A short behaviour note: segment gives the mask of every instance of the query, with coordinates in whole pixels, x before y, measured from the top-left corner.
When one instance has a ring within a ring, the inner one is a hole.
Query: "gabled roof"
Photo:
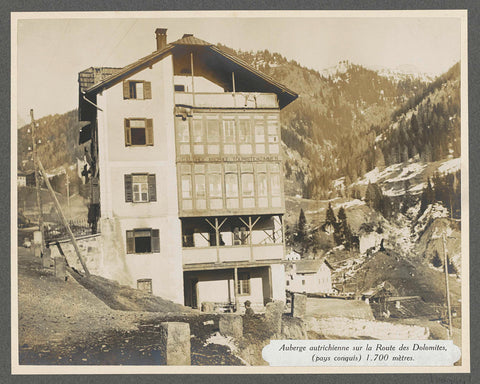
[[[321,259],[301,260],[295,262],[296,268],[296,273],[314,273],[318,272],[318,271],[323,263],[324,263],[331,269],[330,265],[328,264],[324,258]]]
[[[154,52],[122,68],[110,68],[112,73],[104,78],[91,84],[91,78],[85,79],[80,79],[80,74],[83,74],[89,70],[81,71],[79,75],[80,89],[81,92],[89,95],[93,95],[111,87],[140,71],[151,66],[168,55],[173,54],[182,55],[189,47],[193,50],[197,51],[204,62],[204,65],[210,67],[213,73],[218,73],[223,70],[228,76],[223,75],[223,80],[231,78],[231,72],[235,72],[235,76],[238,76],[237,91],[242,92],[252,92],[255,87],[261,92],[277,93],[280,109],[295,100],[298,96],[295,92],[289,89],[269,76],[259,71],[241,59],[225,52],[212,44],[198,38],[192,35],[184,35],[182,38],[166,45],[163,49]]]
[[[171,43],[173,45],[189,45],[208,46],[212,46],[213,44],[207,42],[194,36],[193,34],[184,34],[182,38]]]

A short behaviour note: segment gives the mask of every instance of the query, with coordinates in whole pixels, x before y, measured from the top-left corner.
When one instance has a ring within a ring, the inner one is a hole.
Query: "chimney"
[[[155,30],[156,38],[156,45],[157,51],[163,49],[167,44],[167,29],[163,28],[158,28]]]

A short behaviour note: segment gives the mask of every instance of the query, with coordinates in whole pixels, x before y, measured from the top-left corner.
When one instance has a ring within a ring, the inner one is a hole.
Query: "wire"
[[[102,65],[103,68],[104,64],[110,57],[114,51],[120,44],[125,38],[129,33],[137,22],[139,20],[134,20],[133,24],[130,27],[122,37],[119,41],[110,51],[103,64]]]

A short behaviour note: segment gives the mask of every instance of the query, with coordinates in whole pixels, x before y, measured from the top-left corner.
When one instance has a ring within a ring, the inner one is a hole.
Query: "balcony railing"
[[[203,108],[245,108],[250,109],[273,108],[278,108],[278,102],[276,94],[270,93],[197,93],[175,92],[175,104]]]
[[[210,263],[214,264],[218,263],[241,262],[253,262],[271,260],[283,260],[283,244],[265,244],[266,245],[242,246],[231,246],[213,247],[183,248],[182,252],[184,265],[201,264],[205,264]]]

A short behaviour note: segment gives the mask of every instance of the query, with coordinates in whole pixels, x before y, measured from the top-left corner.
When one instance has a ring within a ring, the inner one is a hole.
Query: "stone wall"
[[[418,326],[395,324],[386,322],[372,321],[359,319],[337,318],[327,318],[319,319],[310,317],[305,319],[307,326],[307,331],[316,333],[327,338],[342,338],[349,339],[351,338],[366,337],[383,340],[400,340],[404,339],[417,340],[425,340],[429,338],[430,333],[428,328]]]

